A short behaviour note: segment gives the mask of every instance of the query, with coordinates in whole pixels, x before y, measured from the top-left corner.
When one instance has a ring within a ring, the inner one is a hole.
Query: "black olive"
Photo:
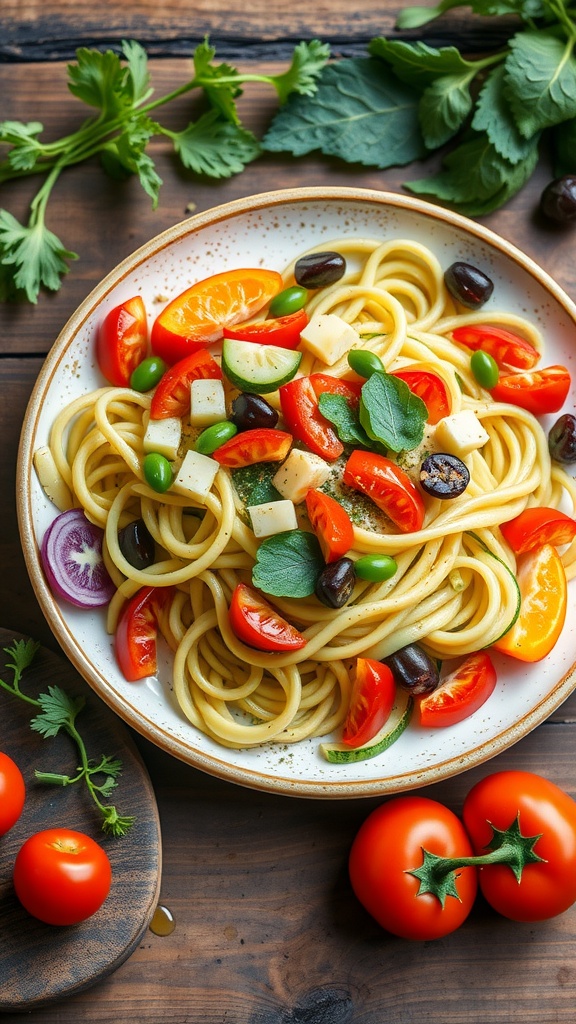
[[[346,604],[352,593],[356,579],[354,567],[354,562],[349,558],[343,557],[328,564],[320,574],[316,583],[315,592],[318,599],[324,604],[332,608],[341,608]]]
[[[401,648],[393,654],[382,660],[389,667],[397,684],[405,690],[414,695],[429,693],[436,689],[439,683],[439,670],[437,665],[427,653],[418,645],[414,643]]]
[[[469,308],[475,309],[480,307],[486,303],[493,293],[494,285],[490,278],[480,270],[472,265],[462,262],[454,262],[445,272],[444,277],[445,285],[453,297],[463,305]]]
[[[542,193],[540,201],[540,209],[544,216],[560,224],[566,224],[576,221],[576,175],[569,174],[554,180],[548,184]]]
[[[313,289],[324,287],[337,282],[344,275],[346,268],[346,261],[341,254],[331,251],[309,254],[298,259],[295,265],[294,276],[298,285]]]
[[[427,456],[421,464],[420,473],[420,483],[424,490],[432,496],[443,499],[455,498],[463,493],[468,485],[470,476],[468,468],[460,459],[453,455],[445,453],[436,453]]]
[[[263,398],[257,394],[241,393],[232,401],[232,414],[229,419],[240,431],[255,428],[274,428],[278,420],[278,412]]]
[[[139,570],[145,569],[154,563],[156,557],[154,540],[145,524],[144,519],[137,519],[126,526],[119,531],[118,538],[120,549],[126,560],[135,568]]]
[[[576,417],[571,414],[562,414],[554,424],[550,430],[548,436],[548,446],[552,458],[562,463],[570,464],[576,462]]]

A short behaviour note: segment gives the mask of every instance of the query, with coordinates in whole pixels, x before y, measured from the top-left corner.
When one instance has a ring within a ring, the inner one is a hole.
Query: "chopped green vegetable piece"
[[[360,423],[370,438],[378,442],[394,452],[414,450],[421,442],[424,435],[424,426],[427,420],[428,412],[425,403],[411,391],[405,382],[388,373],[374,372],[362,387],[359,409]]]
[[[314,593],[317,578],[325,565],[318,540],[314,534],[299,530],[289,530],[265,539],[258,548],[252,579],[253,585],[267,594],[280,597],[307,597]]]

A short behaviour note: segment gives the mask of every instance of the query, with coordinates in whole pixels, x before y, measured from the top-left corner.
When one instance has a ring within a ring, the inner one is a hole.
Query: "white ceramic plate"
[[[269,745],[258,749],[232,751],[218,746],[186,722],[171,696],[169,658],[156,677],[140,684],[127,683],[117,669],[102,613],[81,611],[57,602],[46,585],[39,562],[40,541],[55,512],[39,485],[32,464],[33,450],[47,442],[50,425],[62,404],[102,384],[94,362],[94,329],[107,310],[139,291],[152,317],[159,312],[158,297],[174,297],[192,282],[217,272],[251,264],[282,270],[291,259],[310,246],[348,235],[414,238],[431,248],[445,267],[458,258],[484,267],[496,285],[491,304],[527,317],[542,327],[546,340],[546,363],[562,363],[575,372],[576,307],[553,281],[525,255],[482,226],[418,200],[397,195],[352,188],[311,188],[274,192],[236,201],[191,218],[158,236],[118,266],[79,307],[55,343],[38,378],[23,427],[18,466],[18,513],[23,548],[33,586],[51,629],[73,664],[99,695],[128,724],[164,750],[206,772],[250,787],[299,796],[337,798],[390,793],[425,785],[453,775],[489,759],[527,734],[565,700],[576,685],[576,650],[574,625],[570,620],[551,656],[534,667],[500,661],[497,689],[480,711],[453,728],[427,731],[412,725],[394,746],[377,758],[352,765],[330,765],[319,752],[317,739],[290,746]]]

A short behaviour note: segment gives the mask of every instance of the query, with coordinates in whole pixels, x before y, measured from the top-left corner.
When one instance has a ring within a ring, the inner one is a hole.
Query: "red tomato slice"
[[[300,649],[305,646],[307,640],[264,599],[252,588],[245,584],[241,583],[236,586],[232,596],[229,612],[230,625],[234,633],[240,641],[261,651],[269,652],[292,651]]]
[[[356,664],[356,673],[350,700],[350,706],[344,726],[342,741],[347,745],[354,748],[361,746],[373,738],[382,728],[390,715],[396,695],[396,686],[392,672],[388,666],[374,659],[358,657]]]
[[[193,285],[171,301],[159,315],[152,326],[151,345],[153,352],[170,364],[180,360],[192,352],[222,338],[224,327],[247,321],[265,307],[283,287],[282,277],[278,272],[260,268],[233,270],[211,276]]]
[[[501,525],[501,531],[505,539],[516,555],[535,549],[547,543],[557,546],[571,543],[576,535],[576,520],[556,509],[545,507],[535,507],[526,509],[512,520]]]
[[[451,404],[448,390],[443,380],[436,374],[430,371],[403,369],[404,370],[393,371],[392,375],[404,381],[413,393],[424,402],[428,410],[428,422],[434,426],[441,419],[450,414]]]
[[[293,439],[291,434],[274,428],[254,428],[245,431],[241,431],[214,451],[212,457],[221,465],[230,468],[239,468],[257,463],[282,461],[288,454],[292,444]]]
[[[106,380],[114,386],[125,387],[129,385],[132,372],[146,356],[148,345],[148,334],[146,312],[142,298],[138,295],[113,308],[99,325],[96,337],[96,356],[99,367]]]
[[[322,394],[326,393],[340,395],[346,399],[352,408],[356,408],[359,402],[361,391],[364,381],[358,382],[335,377],[327,373],[318,372],[310,375],[309,379],[317,398]]]
[[[192,381],[199,379],[222,379],[222,371],[210,353],[205,348],[197,351],[176,363],[163,375],[152,397],[150,412],[151,419],[163,419],[171,417],[182,417],[190,411],[190,388]]]
[[[347,553],[353,545],[354,539],[354,532],[353,525],[348,514],[341,504],[329,495],[317,489],[311,489],[307,493],[305,501],[308,515],[312,528],[318,539],[324,559],[328,563],[335,561]]]
[[[280,404],[286,425],[295,438],[305,444],[314,454],[329,460],[334,460],[342,454],[344,447],[330,424],[320,412],[315,391],[309,377],[299,377],[279,387]]]
[[[295,349],[299,346],[301,332],[308,323],[309,318],[305,310],[301,309],[291,314],[282,317],[268,319],[251,324],[239,325],[235,327],[223,327],[223,337],[240,340],[259,342],[289,349]]]
[[[525,339],[507,330],[489,325],[467,325],[455,329],[452,333],[453,340],[460,343],[473,350],[481,349],[492,356],[500,368],[511,367],[521,370],[530,369],[535,366],[540,357],[539,352]]]
[[[127,602],[120,616],[117,626],[114,641],[116,658],[124,677],[129,681],[135,681],[155,674],[157,667],[157,653],[158,615],[171,598],[171,588],[143,587]]]
[[[457,669],[444,678],[436,689],[422,698],[419,703],[420,724],[424,727],[441,727],[453,725],[469,716],[483,705],[495,688],[497,676],[490,657],[484,651],[469,655]]]
[[[385,513],[403,533],[415,532],[422,528],[425,512],[424,503],[417,489],[406,473],[392,461],[378,454],[356,450],[350,456],[344,469],[343,480],[346,485],[364,493]]]
[[[571,382],[570,374],[565,367],[557,365],[536,371],[503,375],[491,391],[493,400],[516,405],[538,416],[558,411],[564,403],[569,393]]]

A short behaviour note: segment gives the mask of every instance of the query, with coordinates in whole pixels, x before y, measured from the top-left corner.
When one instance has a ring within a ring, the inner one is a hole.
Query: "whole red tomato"
[[[420,882],[411,872],[423,865],[423,850],[444,857],[466,857],[471,855],[472,847],[462,824],[453,812],[440,803],[422,796],[404,796],[391,799],[371,813],[360,828],[352,845],[349,861],[350,880],[355,894],[365,908],[387,931],[404,938],[416,940],[427,940],[441,937],[457,929],[464,921],[472,908],[477,890],[477,870],[473,867],[463,867],[454,878],[456,895],[446,895],[443,904],[438,897],[430,892],[419,894]]]
[[[504,916],[516,921],[539,921],[558,915],[568,909],[576,900],[576,801],[552,782],[533,773],[522,771],[503,771],[489,775],[474,786],[465,799],[463,810],[464,823],[477,854],[486,853],[486,847],[494,846],[493,839],[496,830],[496,845],[501,846],[502,838],[497,833],[511,829],[533,839],[529,846],[540,860],[524,865],[519,879],[508,864],[496,863],[479,868],[480,889],[492,907]]]
[[[22,812],[25,800],[25,783],[21,772],[17,765],[7,754],[0,752],[0,837],[8,832],[19,818]]]
[[[34,834],[28,838],[18,852],[14,866],[13,879],[16,895],[26,910],[33,916],[46,923],[54,925],[70,925],[79,923],[94,914],[104,902],[111,886],[111,866],[106,853],[95,841],[85,834],[65,828],[51,828]]]

